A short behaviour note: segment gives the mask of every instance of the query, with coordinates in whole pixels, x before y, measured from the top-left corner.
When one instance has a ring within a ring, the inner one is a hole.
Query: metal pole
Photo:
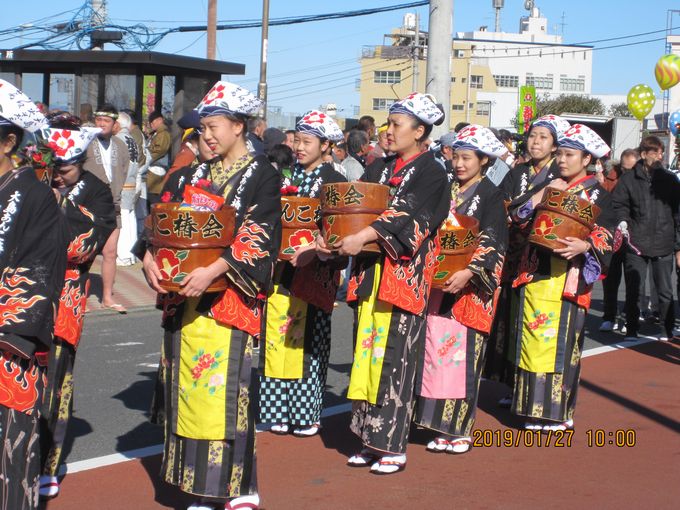
[[[260,72],[260,79],[258,85],[258,96],[263,102],[261,117],[266,119],[267,113],[267,82],[266,78],[267,66],[268,37],[269,15],[269,0],[263,0],[262,25],[261,51]]]
[[[426,84],[426,92],[432,94],[443,107],[446,116],[445,121],[441,126],[434,126],[432,137],[435,140],[450,130],[451,106],[450,97],[451,93],[452,55],[453,46],[452,41],[453,7],[454,2],[450,0],[430,0],[427,59]]]
[[[107,16],[106,0],[91,0],[91,26],[95,28],[103,26],[106,22]],[[100,41],[94,41],[91,37],[90,49],[103,50],[103,43]]]
[[[418,90],[419,62],[419,58],[418,54],[419,50],[419,24],[420,22],[419,15],[416,11],[415,20],[415,28],[412,59],[412,91],[414,92]]]
[[[217,0],[209,0],[208,7],[207,34],[207,51],[206,55],[208,59],[216,59],[216,35],[217,13]]]

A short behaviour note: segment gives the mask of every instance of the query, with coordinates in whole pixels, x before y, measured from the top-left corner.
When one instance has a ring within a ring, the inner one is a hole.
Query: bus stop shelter
[[[119,109],[129,109],[134,111],[141,123],[147,119],[148,114],[155,110],[162,111],[165,117],[172,120],[173,139],[177,142],[181,137],[176,122],[185,113],[195,107],[212,85],[224,75],[244,75],[245,65],[236,63],[155,52],[90,50],[76,51],[36,50],[0,50],[0,78],[12,83],[25,92],[36,102],[42,102],[51,110],[64,110],[79,116],[84,122],[92,120],[92,114],[102,103],[110,103]]]

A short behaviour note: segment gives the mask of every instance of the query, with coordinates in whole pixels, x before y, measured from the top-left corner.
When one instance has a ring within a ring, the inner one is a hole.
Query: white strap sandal
[[[39,482],[39,497],[49,499],[56,497],[59,493],[60,489],[58,477],[49,475],[41,475]]]
[[[470,437],[463,437],[452,440],[448,442],[448,446],[445,453],[453,454],[457,455],[467,453],[471,449],[472,445],[472,441]]]
[[[373,451],[367,448],[363,448],[361,452],[348,458],[347,465],[351,467],[365,467],[371,465],[376,460],[377,456]]]
[[[305,428],[300,427],[293,429],[293,434],[298,437],[311,437],[315,435],[319,432],[321,428],[321,424],[317,423]]]
[[[259,510],[259,502],[260,502],[258,494],[252,494],[235,498],[226,503],[224,507],[225,510]]]
[[[573,419],[571,419],[560,423],[556,422],[545,424],[542,428],[542,430],[547,432],[549,431],[553,432],[558,431],[565,431],[569,429],[573,429],[574,425]]]
[[[275,424],[271,426],[270,431],[273,433],[280,435],[284,435],[288,434],[289,430],[289,425],[287,424]]]
[[[444,437],[438,437],[428,443],[426,447],[427,450],[434,453],[442,453],[446,451],[449,445],[449,440]]]
[[[393,474],[404,470],[406,466],[406,457],[405,453],[400,455],[384,455],[376,462],[371,466],[370,473],[378,475],[384,475]]]

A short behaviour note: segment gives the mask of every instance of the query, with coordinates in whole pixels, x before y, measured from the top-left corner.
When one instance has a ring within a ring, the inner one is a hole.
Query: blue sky
[[[331,102],[336,103],[345,115],[351,115],[353,106],[359,104],[353,81],[359,77],[359,62],[362,46],[383,44],[383,35],[401,24],[405,10],[369,16],[270,28],[268,77],[270,106],[279,106],[286,112],[301,112]],[[561,17],[564,12],[564,42],[576,43],[665,29],[667,9],[680,9],[678,1],[665,0],[627,1],[615,0],[537,0],[537,5],[548,19],[551,33],[560,32]],[[594,52],[593,93],[626,93],[633,84],[646,83],[659,92],[653,72],[655,62],[664,52],[664,41]],[[151,27],[204,24],[207,16],[207,0],[107,0],[110,22],[126,25],[143,23]],[[246,76],[230,77],[235,82],[256,91],[259,72],[260,28],[218,32],[218,58],[246,64]],[[270,18],[304,15],[400,4],[407,0],[345,0],[341,2],[298,0],[270,0]],[[0,22],[1,30],[80,6],[83,0],[73,0],[56,3],[45,0],[22,0],[20,9],[5,9]],[[454,31],[470,31],[484,24],[493,27],[494,17],[491,0],[455,0],[454,5]],[[155,49],[159,51],[202,57],[206,55],[206,41],[204,33],[170,34]],[[218,19],[223,21],[261,18],[261,1],[218,0]],[[517,31],[520,17],[526,14],[522,0],[506,0],[502,15],[502,26],[505,31]],[[663,32],[624,40],[594,44],[598,46],[636,42],[663,37]],[[9,48],[21,44],[18,36],[0,41],[0,48]],[[421,27],[427,30],[427,8],[420,7]],[[56,17],[59,22],[68,19],[69,14]],[[673,23],[680,28],[680,14]]]

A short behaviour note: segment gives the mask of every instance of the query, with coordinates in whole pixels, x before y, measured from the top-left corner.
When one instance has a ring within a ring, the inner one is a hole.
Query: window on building
[[[380,98],[373,98],[373,111],[385,111],[389,110],[390,106],[395,103],[396,99]]]
[[[497,87],[512,88],[517,88],[519,85],[519,77],[511,75],[493,75],[494,79],[496,83]]]
[[[583,92],[585,89],[585,77],[581,76],[577,78],[569,78],[565,75],[560,75],[560,88],[562,91],[577,92]]]
[[[374,71],[374,83],[387,84],[393,84],[400,83],[401,79],[401,71]]]
[[[478,89],[482,89],[483,87],[483,76],[479,75],[471,75],[470,78],[470,87],[473,88]]]
[[[477,105],[476,111],[476,115],[483,116],[488,116],[490,115],[491,107],[491,103],[489,102],[478,102]]]
[[[462,50],[454,50],[454,54],[455,58],[464,58],[464,51]]]
[[[451,77],[451,83],[455,83],[456,81],[456,77]]]
[[[464,111],[464,105],[457,104],[453,104],[452,107],[452,111]]]
[[[533,86],[537,89],[547,89],[552,90],[553,86],[553,75],[549,74],[546,76],[535,76],[529,72],[526,76],[526,85]]]

